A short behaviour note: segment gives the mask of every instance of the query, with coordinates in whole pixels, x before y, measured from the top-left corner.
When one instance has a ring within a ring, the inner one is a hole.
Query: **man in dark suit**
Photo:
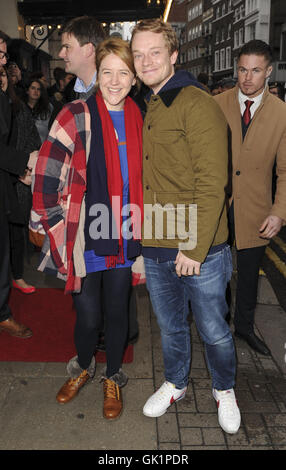
[[[34,152],[30,155],[16,150],[8,144],[11,122],[11,111],[10,104],[7,97],[0,88],[0,331],[5,331],[13,336],[24,338],[32,337],[32,331],[25,326],[16,322],[11,313],[8,303],[8,298],[10,290],[10,252],[9,229],[9,222],[21,223],[22,222],[15,192],[11,180],[10,175],[18,175],[23,177],[22,182],[27,183],[24,175],[32,169],[35,164],[38,152]],[[8,57],[7,50],[7,44],[9,37],[0,30],[0,65],[4,66],[7,62]]]

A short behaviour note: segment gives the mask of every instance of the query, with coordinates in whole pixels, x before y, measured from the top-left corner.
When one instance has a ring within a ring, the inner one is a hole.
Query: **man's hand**
[[[35,167],[37,161],[38,155],[39,152],[37,151],[33,151],[30,155],[29,160],[27,166],[28,169],[31,170]]]
[[[183,275],[187,276],[188,275],[200,275],[200,269],[201,263],[191,259],[187,257],[182,253],[179,251],[175,261],[176,267],[176,272],[179,277]]]
[[[259,230],[260,233],[260,237],[268,239],[270,239],[277,235],[280,230],[282,226],[283,221],[284,220],[279,217],[274,215],[269,215],[264,221],[261,226]]]

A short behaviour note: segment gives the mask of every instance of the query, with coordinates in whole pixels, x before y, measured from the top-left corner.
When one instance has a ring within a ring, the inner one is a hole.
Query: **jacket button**
[[[146,154],[145,159],[148,160],[149,158],[148,154],[147,156]]]
[[[146,190],[149,190],[150,189],[149,185],[146,185]]]
[[[240,175],[241,173],[238,169],[236,172],[236,175]]]
[[[151,128],[151,125],[148,125],[148,130],[152,129]]]

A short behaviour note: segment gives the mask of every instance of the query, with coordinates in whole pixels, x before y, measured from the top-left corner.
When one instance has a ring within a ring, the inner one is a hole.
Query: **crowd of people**
[[[123,408],[122,389],[129,379],[121,367],[128,336],[130,304],[132,293],[132,271],[138,259],[143,256],[147,287],[161,333],[165,373],[165,381],[145,403],[142,413],[149,417],[160,417],[175,402],[184,398],[189,382],[191,357],[189,315],[191,309],[199,333],[204,343],[207,362],[212,381],[212,394],[218,405],[218,422],[225,432],[232,434],[239,430],[241,418],[235,395],[236,360],[234,340],[227,317],[226,290],[232,275],[232,245],[237,257],[237,287],[234,320],[235,334],[261,355],[272,354],[267,346],[253,331],[260,263],[268,241],[279,232],[286,217],[286,104],[271,92],[268,82],[272,71],[272,55],[270,45],[256,39],[244,45],[239,53],[237,83],[229,79],[218,92],[209,89],[204,76],[195,78],[189,72],[175,69],[179,46],[175,31],[160,19],[142,20],[135,26],[130,43],[116,37],[107,37],[95,18],[84,16],[72,20],[63,28],[60,55],[65,65],[65,71],[55,70],[55,85],[47,90],[39,76],[32,76],[21,98],[16,91],[16,79],[9,80],[9,65],[6,69],[8,37],[0,32],[1,93],[0,110],[1,135],[0,150],[1,224],[0,329],[20,338],[31,338],[32,330],[14,320],[8,304],[11,268],[16,286],[23,272],[10,255],[10,245],[16,253],[20,245],[11,227],[23,228],[30,214],[30,229],[44,234],[39,261],[39,270],[53,273],[65,282],[65,293],[72,295],[76,312],[74,339],[77,355],[67,363],[68,379],[56,394],[57,403],[65,404],[76,397],[81,389],[94,375],[96,366],[94,354],[104,322],[104,338],[107,362],[102,374],[104,400],[103,415],[108,420],[119,418]],[[28,188],[25,198],[30,197],[25,213],[19,209],[19,186]],[[26,112],[33,124],[22,130],[20,123]],[[272,190],[272,174],[275,163],[277,177],[274,198]]]

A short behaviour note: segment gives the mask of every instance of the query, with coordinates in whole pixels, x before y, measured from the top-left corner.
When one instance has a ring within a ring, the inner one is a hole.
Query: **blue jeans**
[[[166,380],[175,384],[180,390],[188,384],[191,357],[190,336],[190,329],[188,321],[189,309],[189,302],[198,331],[205,345],[207,363],[212,379],[212,386],[219,390],[225,390],[233,387],[235,380],[236,362],[233,338],[225,318],[228,309],[225,296],[227,284],[231,277],[232,269],[231,249],[227,246],[219,252],[209,255],[201,266],[200,275],[177,277],[174,261],[170,261],[159,263],[154,259],[145,258],[146,281],[152,304],[161,332],[161,336]]]

